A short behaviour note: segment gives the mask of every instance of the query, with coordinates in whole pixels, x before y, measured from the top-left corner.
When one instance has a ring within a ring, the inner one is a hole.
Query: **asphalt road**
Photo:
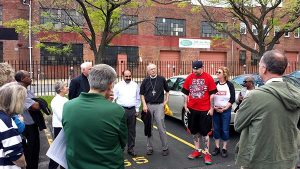
[[[231,135],[231,139],[229,143],[228,150],[229,156],[226,158],[222,158],[221,156],[213,157],[213,165],[205,165],[202,158],[198,158],[194,160],[190,160],[186,157],[191,151],[193,146],[192,141],[191,135],[186,132],[183,127],[180,121],[178,120],[166,117],[166,120],[165,120],[169,138],[168,136],[169,148],[170,154],[167,156],[161,156],[161,143],[159,137],[158,131],[155,129],[153,133],[154,137],[154,154],[150,156],[146,156],[146,138],[143,132],[144,126],[142,122],[138,119],[136,128],[137,132],[135,150],[137,153],[139,155],[133,158],[126,153],[124,153],[125,162],[126,169],[207,169],[235,169],[239,168],[235,165],[234,157],[235,158],[234,148],[239,138],[239,134],[238,134],[232,130]],[[45,154],[48,149],[51,142],[51,136],[50,132],[51,126],[51,116],[46,117],[48,129],[40,132],[41,140],[41,149],[40,158],[39,169],[47,169],[48,167],[49,160]],[[211,139],[211,151],[214,148],[213,139]]]

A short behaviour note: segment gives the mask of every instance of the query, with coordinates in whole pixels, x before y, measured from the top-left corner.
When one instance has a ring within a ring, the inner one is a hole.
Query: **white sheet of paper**
[[[58,135],[54,140],[50,146],[50,147],[47,152],[46,155],[53,160],[66,169],[68,168],[67,164],[66,155],[66,146],[64,130],[62,129]]]

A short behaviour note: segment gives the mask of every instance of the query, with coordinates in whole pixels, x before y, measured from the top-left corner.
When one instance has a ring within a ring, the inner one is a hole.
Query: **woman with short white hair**
[[[23,113],[24,102],[27,94],[27,89],[22,86],[15,83],[7,83],[0,88],[0,141],[2,146],[0,148],[0,168],[13,169],[18,169],[26,167],[26,163],[22,145],[22,140],[20,135],[18,132],[18,128],[16,124],[11,117],[15,113]]]
[[[57,81],[59,82],[56,82],[55,87],[56,96],[52,99],[51,104],[51,108],[53,113],[52,118],[52,124],[54,136],[54,138],[56,138],[62,128],[62,116],[63,108],[64,104],[69,100],[65,97],[67,93],[68,95],[69,89],[66,82],[61,81]],[[51,158],[50,160],[48,169],[56,169],[58,166],[58,164],[54,161]],[[63,168],[62,166],[61,168]]]

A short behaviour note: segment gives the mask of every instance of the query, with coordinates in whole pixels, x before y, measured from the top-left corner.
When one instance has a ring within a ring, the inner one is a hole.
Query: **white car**
[[[168,79],[167,80],[168,87],[170,88],[169,97],[169,101],[168,103],[169,107],[173,114],[172,117],[176,118],[177,119],[182,120],[182,121],[186,128],[187,127],[188,121],[188,117],[185,111],[184,106],[184,95],[181,91],[183,84],[185,80],[188,75],[181,75],[177,76],[174,76]],[[243,87],[233,81],[230,81],[234,84],[236,96],[237,97],[239,93],[242,88]],[[232,107],[231,120],[231,124],[233,124],[235,116],[234,110],[236,106],[235,102]],[[215,81],[219,80],[214,76],[213,76]]]

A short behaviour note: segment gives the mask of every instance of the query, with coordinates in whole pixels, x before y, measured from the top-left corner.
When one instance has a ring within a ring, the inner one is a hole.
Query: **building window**
[[[247,30],[246,32],[246,24],[242,22],[240,24],[240,33],[242,34],[246,34]]]
[[[219,37],[223,38],[227,37],[227,35],[218,31],[211,26],[212,23],[205,21],[203,22],[201,22],[201,36],[204,37]],[[226,23],[220,23],[222,22],[216,24],[220,24],[220,26],[226,26]]]
[[[258,63],[258,55],[254,53],[251,53],[251,65],[257,65]]]
[[[137,21],[137,16],[123,15],[120,18],[120,28],[123,29],[125,28],[129,25],[133,23],[136,23]],[[132,26],[122,32],[124,34],[138,34],[138,25],[133,25],[135,26]]]
[[[139,57],[139,48],[136,46],[109,46],[105,48],[105,56],[103,59],[103,63],[108,64],[114,67],[115,66],[117,65],[117,58],[118,54],[126,54],[127,56],[127,61],[128,67],[135,67],[138,65]]]
[[[175,36],[185,36],[185,20],[181,19],[176,19],[160,18],[156,18],[156,24],[155,22],[156,27],[156,31],[155,34],[158,35]]]
[[[0,42],[0,62],[3,62],[4,58],[3,57],[3,42]]]
[[[3,8],[0,4],[0,25],[4,24],[3,23]]]
[[[258,35],[258,33],[257,29],[253,24],[252,27],[252,31],[254,35]]]
[[[67,44],[48,42],[43,42],[43,43],[45,47],[42,47],[40,51],[41,60],[41,64],[52,64],[63,65],[67,63],[74,64],[78,65],[82,63],[83,59],[83,44],[71,44],[71,52],[66,54],[62,54],[50,52],[45,48],[50,47],[55,47],[61,49]]]
[[[280,31],[280,27],[278,26],[274,26],[274,36]]]
[[[284,32],[284,37],[290,37],[290,32]]]
[[[41,9],[40,18],[40,23],[43,24],[48,23],[52,23],[56,29],[60,29],[66,26],[83,26],[84,22],[84,20],[83,16],[79,14],[76,10],[72,10],[55,9],[43,8]]]
[[[265,32],[267,33],[264,35],[269,36],[270,28],[266,29],[267,25],[263,25],[264,31]]]
[[[239,61],[240,65],[245,65],[246,63],[246,50],[240,50],[239,53]]]
[[[298,29],[295,29],[294,33],[294,37],[297,38],[299,38],[300,36],[300,28],[296,28]]]

